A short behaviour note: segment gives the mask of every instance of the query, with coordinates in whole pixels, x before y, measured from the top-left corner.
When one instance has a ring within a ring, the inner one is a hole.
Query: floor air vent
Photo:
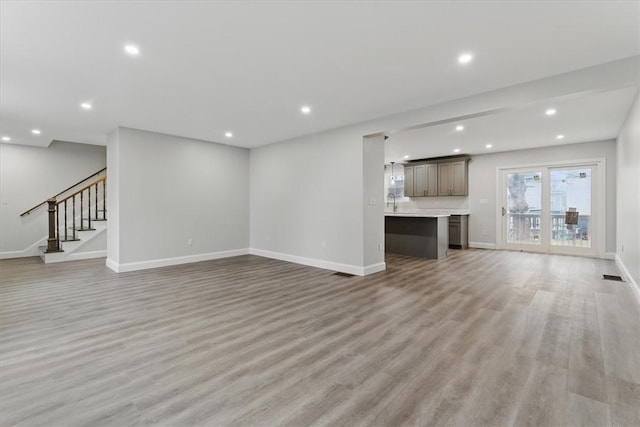
[[[353,277],[354,275],[352,274],[340,272],[336,272],[332,274],[334,275],[344,277]]]
[[[621,276],[615,275],[610,275],[604,274],[603,276],[604,280],[618,281],[623,282],[623,280]]]

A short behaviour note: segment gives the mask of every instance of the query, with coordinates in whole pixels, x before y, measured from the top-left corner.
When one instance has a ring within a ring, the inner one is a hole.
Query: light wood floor
[[[611,261],[510,252],[469,250],[457,251],[441,262],[387,255],[388,271],[365,277],[341,277],[324,270],[249,256],[129,273],[113,274],[100,259],[47,265],[34,258],[0,261],[0,424],[62,426],[190,425],[385,426],[412,425],[537,425],[640,425],[640,311],[628,284],[602,280],[602,273],[618,273]]]

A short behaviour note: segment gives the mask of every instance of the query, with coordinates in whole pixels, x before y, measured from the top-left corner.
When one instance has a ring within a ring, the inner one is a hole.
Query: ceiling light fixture
[[[458,58],[458,62],[461,64],[466,64],[470,63],[473,59],[473,55],[470,53],[462,53],[464,54],[460,54]]]
[[[457,131],[462,131],[464,130],[464,126],[462,125],[457,125],[455,129]]]
[[[229,131],[225,132],[225,137],[230,138],[231,138],[233,137],[233,133]]]
[[[92,105],[88,103],[83,103],[82,102],[81,107],[86,110],[90,110],[92,109]]]
[[[304,114],[310,114],[311,110],[312,109],[308,106],[302,106],[301,108],[301,112]]]
[[[2,142],[3,141],[7,142],[11,140],[11,138],[7,136],[2,136],[1,140],[2,138]]]
[[[31,132],[36,135],[42,134],[41,133],[41,131],[37,129],[33,129]]]
[[[133,56],[138,55],[139,55],[140,51],[140,49],[136,46],[131,44],[123,46],[126,53]]]
[[[403,155],[405,156],[402,158],[407,159],[411,156],[407,155]]]
[[[486,147],[487,149],[492,148],[492,144],[486,144]]]
[[[452,151],[455,153],[457,153],[461,151],[459,150],[461,149],[457,148]]]
[[[564,139],[564,135],[562,134],[560,134],[556,136],[556,139],[560,140]]]
[[[557,111],[555,109],[551,108],[549,110],[548,108],[545,112],[546,115],[549,116],[555,115]]]

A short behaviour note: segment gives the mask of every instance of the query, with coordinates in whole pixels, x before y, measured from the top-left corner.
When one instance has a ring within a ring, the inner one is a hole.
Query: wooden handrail
[[[48,199],[42,202],[28,210],[24,212],[20,215],[21,217],[29,214],[33,211],[42,206],[47,204],[49,199],[54,199],[63,194],[71,189],[101,173],[107,169],[106,167],[102,169],[83,179],[71,186],[62,191]]]
[[[107,177],[104,177],[100,179],[96,181],[95,181],[79,190],[63,199],[60,200],[55,203],[58,205],[63,203],[67,200],[70,199],[93,186],[101,182],[106,181]]]

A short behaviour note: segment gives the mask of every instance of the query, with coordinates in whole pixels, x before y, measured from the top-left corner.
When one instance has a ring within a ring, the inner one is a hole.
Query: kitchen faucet
[[[389,198],[392,197],[393,199],[393,212],[397,212],[396,195],[393,193],[389,193],[387,196],[387,201],[386,205],[388,208],[389,204]]]

